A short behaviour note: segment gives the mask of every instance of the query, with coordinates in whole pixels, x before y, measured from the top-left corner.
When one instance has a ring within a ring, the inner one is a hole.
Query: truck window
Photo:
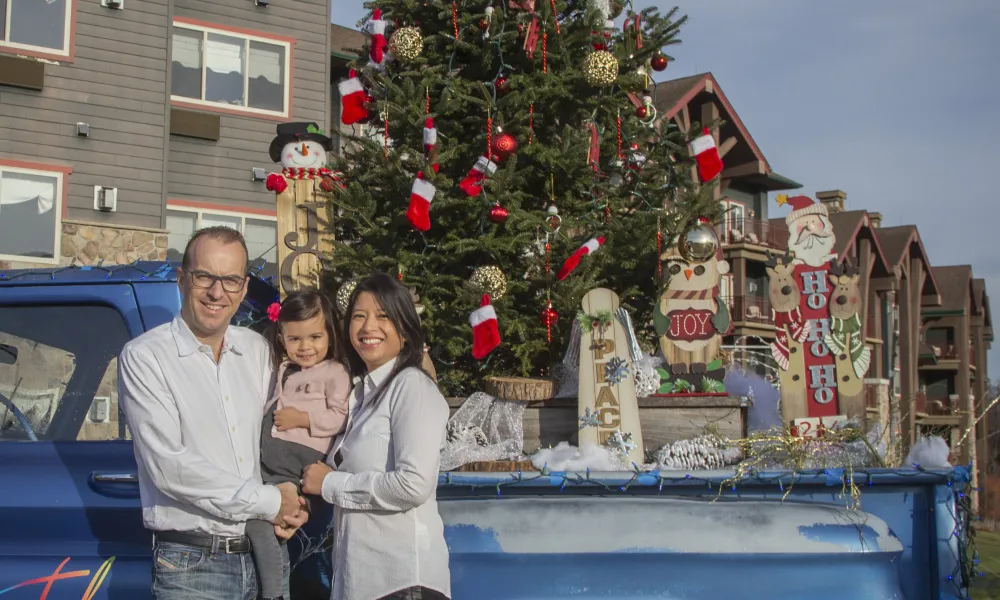
[[[117,356],[129,337],[124,321],[116,309],[101,305],[49,306],[9,306],[0,306],[0,441],[97,441],[122,438],[117,405]]]

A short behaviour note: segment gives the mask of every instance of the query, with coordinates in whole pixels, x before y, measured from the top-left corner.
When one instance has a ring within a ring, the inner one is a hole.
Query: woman
[[[307,466],[303,479],[303,492],[320,495],[335,507],[334,580],[331,600],[446,600],[451,596],[448,554],[435,496],[439,467],[439,454],[450,409],[430,376],[421,369],[425,341],[409,290],[390,275],[377,274],[359,283],[351,297],[346,315],[345,332],[351,347],[346,351],[349,369],[355,381],[345,433],[337,439],[326,463]]]

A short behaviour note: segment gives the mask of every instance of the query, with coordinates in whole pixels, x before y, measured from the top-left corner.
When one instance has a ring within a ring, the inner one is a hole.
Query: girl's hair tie
[[[279,302],[274,302],[268,307],[267,311],[267,315],[269,319],[273,322],[277,322],[280,316],[281,306]]]

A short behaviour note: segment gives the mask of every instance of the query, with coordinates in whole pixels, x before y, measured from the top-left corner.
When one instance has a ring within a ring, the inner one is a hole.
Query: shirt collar
[[[394,358],[371,372],[366,374],[364,379],[367,389],[372,390],[377,389],[384,381],[392,370],[398,358]]]
[[[205,345],[197,339],[179,313],[173,320],[171,324],[171,332],[177,346],[178,351],[178,355],[182,357],[190,355],[201,350]],[[223,342],[222,353],[233,351],[238,354],[242,354],[239,343],[234,340],[234,337],[228,330]]]

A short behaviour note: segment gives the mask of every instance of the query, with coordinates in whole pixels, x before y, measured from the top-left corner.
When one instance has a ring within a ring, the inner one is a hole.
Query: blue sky
[[[848,193],[847,208],[882,212],[884,226],[917,224],[932,265],[972,264],[975,275],[986,279],[994,310],[1000,311],[1000,252],[993,250],[1000,233],[999,186],[991,177],[1000,170],[1000,76],[1000,14],[996,0],[963,0],[945,3],[935,0],[810,0],[688,0],[671,3],[635,1],[638,8],[656,4],[664,10],[677,4],[690,19],[681,32],[683,43],[668,50],[676,60],[659,77],[669,79],[711,71],[775,171],[804,184],[803,194],[838,188]],[[333,22],[353,27],[364,14],[361,0],[335,0]],[[1000,350],[989,356],[991,378],[1000,378]],[[771,200],[770,216],[783,216],[788,211]]]

